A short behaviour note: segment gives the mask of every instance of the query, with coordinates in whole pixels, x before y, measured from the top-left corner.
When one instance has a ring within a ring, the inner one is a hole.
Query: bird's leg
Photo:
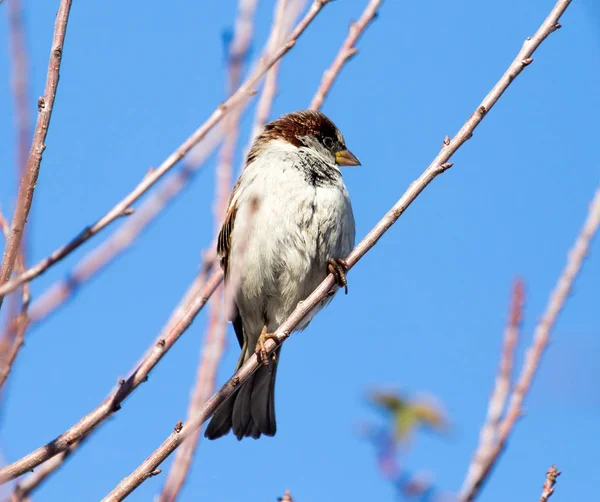
[[[348,271],[349,267],[345,260],[341,258],[334,259],[333,257],[328,260],[328,272],[334,275],[336,283],[339,287],[344,287],[345,291],[346,295],[348,292],[346,273]]]
[[[276,334],[272,333],[267,333],[267,325],[265,324],[262,329],[261,333],[257,341],[255,352],[258,356],[262,362],[263,366],[269,366],[270,362],[269,361],[268,352],[265,346],[265,342],[270,339],[277,340]],[[271,356],[273,361],[276,362],[277,358],[274,352]]]

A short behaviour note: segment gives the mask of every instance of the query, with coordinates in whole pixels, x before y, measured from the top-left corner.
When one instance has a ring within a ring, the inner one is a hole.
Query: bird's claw
[[[346,272],[348,271],[349,267],[347,263],[344,259],[340,258],[335,259],[331,257],[328,261],[328,272],[333,274],[337,285],[344,288],[346,295],[348,292],[348,288],[347,283]]]
[[[258,339],[256,346],[255,352],[264,366],[268,367],[270,365],[269,356],[268,352],[265,345],[266,341],[270,339],[277,340],[277,335],[273,333],[267,333],[267,329],[265,325]],[[273,362],[277,362],[277,357],[275,353],[271,354],[271,358]]]

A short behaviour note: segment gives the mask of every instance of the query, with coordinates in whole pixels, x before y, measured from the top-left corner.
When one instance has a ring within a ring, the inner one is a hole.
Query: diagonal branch
[[[523,402],[539,366],[542,355],[549,341],[549,335],[556,322],[558,316],[564,306],[568,295],[579,272],[592,240],[600,225],[600,188],[598,188],[591,204],[587,218],[574,246],[569,253],[566,266],[562,272],[554,289],[551,294],[545,311],[535,330],[532,344],[528,350],[519,378],[512,393],[505,417],[498,427],[498,437],[496,443],[485,459],[480,460],[481,464],[478,476],[467,480],[463,486],[459,498],[460,502],[469,502],[475,499],[503,450],[518,418],[521,416]]]
[[[24,342],[24,336],[28,325],[27,316],[27,312],[31,297],[29,283],[23,285],[21,297],[21,306],[19,311],[8,319],[9,324],[7,329],[0,340],[0,388],[1,390],[11,370],[18,353]],[[10,232],[10,225],[0,210],[0,229],[7,240]],[[19,251],[15,266],[15,271],[20,272],[25,271],[25,265],[23,253]],[[10,336],[14,333],[14,337]]]
[[[471,136],[475,129],[513,81],[532,61],[531,56],[548,35],[557,29],[559,19],[570,3],[570,0],[559,0],[545,21],[532,38],[526,40],[518,55],[498,82],[452,140],[446,138],[441,150],[430,165],[420,177],[412,183],[404,194],[390,210],[349,255],[346,260],[349,267],[353,267],[362,256],[377,243],[386,231],[390,228],[431,181],[450,167],[449,159]],[[250,358],[221,389],[208,400],[202,410],[179,428],[175,429],[165,441],[131,474],[125,478],[104,498],[103,502],[122,500],[154,472],[159,465],[176,449],[180,446],[187,436],[200,427],[216,410],[259,366],[258,358]],[[289,317],[275,332],[275,340],[269,339],[266,343],[266,350],[270,353],[288,338],[295,326],[311,312],[321,301],[327,297],[335,286],[334,277],[330,274],[307,299],[300,303]]]
[[[357,22],[351,22],[348,36],[344,42],[330,68],[324,72],[322,82],[318,90],[310,104],[309,108],[314,110],[320,109],[324,101],[331,89],[338,75],[343,67],[358,51],[356,44],[363,33],[371,22],[376,18],[378,10],[383,0],[370,0],[366,8]]]
[[[198,143],[233,109],[241,105],[251,96],[255,94],[254,87],[268,70],[288,52],[292,49],[298,39],[322,9],[330,0],[314,0],[307,13],[294,29],[286,41],[271,57],[265,58],[255,71],[230,98],[220,105],[217,108],[204,124],[199,127],[179,148],[169,155],[158,168],[148,173],[138,186],[97,221],[84,229],[71,241],[57,249],[53,253],[25,272],[7,283],[0,286],[0,297],[12,291],[22,284],[40,275],[53,265],[64,258],[115,220],[127,214],[131,209],[131,205],[150,189],[153,185],[169,171]]]
[[[31,130],[28,101],[29,87],[29,59],[26,47],[26,41],[22,0],[13,0],[7,5],[8,11],[9,37],[11,52],[11,65],[12,73],[11,84],[13,96],[16,136],[16,179],[21,180],[27,171],[27,163],[29,154]],[[17,321],[19,314],[19,299],[17,295],[9,296],[5,322],[5,326],[0,337],[0,357],[6,357],[4,348],[12,346],[14,341]],[[21,258],[25,264],[28,248],[26,228],[21,238],[20,252]],[[15,273],[22,273],[25,269],[20,269]]]
[[[46,147],[45,142],[52,113],[59,79],[59,73],[67,25],[72,0],[62,0],[57,14],[47,74],[44,96],[38,100],[38,117],[25,172],[21,180],[19,187],[16,206],[13,215],[10,232],[4,253],[0,270],[0,286],[10,279],[20,247],[25,225],[32,203],[35,186],[37,182],[43,152]],[[4,293],[0,293],[0,307],[1,307]]]

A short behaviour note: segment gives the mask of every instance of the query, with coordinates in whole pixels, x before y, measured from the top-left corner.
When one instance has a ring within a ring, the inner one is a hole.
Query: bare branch
[[[518,279],[514,283],[510,312],[504,336],[504,342],[494,390],[489,401],[486,421],[481,430],[479,444],[471,462],[463,487],[465,490],[481,477],[487,461],[497,442],[499,424],[505,409],[509,392],[511,387],[511,377],[516,345],[518,340],[524,301],[524,286],[522,280]]]
[[[12,0],[8,5],[9,38],[11,51],[12,86],[14,108],[16,137],[16,179],[21,180],[27,171],[27,162],[29,154],[31,127],[28,106],[29,76],[28,72],[29,66],[29,60],[26,45],[25,27],[23,20],[23,10],[21,0]],[[6,353],[11,349],[16,333],[17,319],[19,315],[19,299],[17,295],[13,295],[8,298],[8,304],[5,308],[5,324],[0,340],[0,358],[6,359]],[[27,227],[24,227],[20,248],[20,258],[25,264],[28,248]],[[15,266],[17,273],[21,273],[25,270]]]
[[[557,479],[561,472],[557,470],[556,466],[552,465],[548,470],[546,474],[546,478],[545,482],[543,486],[543,491],[541,496],[538,502],[547,502],[554,492],[554,488]]]
[[[218,294],[211,299],[211,310],[200,363],[198,367],[197,381],[193,390],[187,413],[188,419],[198,412],[214,390],[215,386],[215,375],[224,350],[227,323],[222,306],[222,296]],[[193,456],[199,440],[200,429],[196,429],[179,448],[161,493],[157,500],[161,502],[171,502],[175,501],[184,483],[193,460]]]
[[[275,4],[272,27],[269,37],[266,44],[266,55],[271,54],[285,37],[291,25],[290,21],[296,18],[297,13],[302,6],[305,0],[278,0]],[[266,76],[264,86],[256,107],[255,117],[248,143],[245,152],[249,151],[256,138],[261,132],[269,117],[274,99],[277,89],[276,84],[279,67],[279,61],[269,71]]]
[[[587,218],[574,246],[569,253],[567,262],[550,297],[545,311],[535,330],[532,344],[527,351],[525,360],[518,380],[513,390],[505,417],[498,427],[498,437],[493,449],[489,451],[486,459],[480,459],[481,466],[478,470],[478,477],[472,479],[463,486],[459,498],[460,502],[469,502],[475,499],[480,490],[505,447],[508,439],[518,419],[522,413],[522,404],[531,386],[532,381],[538,369],[542,355],[549,341],[549,335],[564,304],[581,267],[588,250],[590,243],[600,224],[600,189],[599,187],[591,204]]]
[[[6,286],[6,282],[10,279],[20,247],[26,221],[32,203],[35,186],[37,182],[43,152],[46,147],[45,141],[53,109],[59,78],[59,73],[63,50],[64,42],[71,4],[71,0],[61,0],[55,23],[55,27],[49,61],[44,96],[38,100],[38,116],[32,144],[27,162],[26,170],[20,182],[15,210],[12,219],[10,232],[4,253],[0,270],[0,284]],[[0,293],[0,308],[2,303],[5,292]]]
[[[190,326],[196,316],[206,303],[209,297],[222,281],[219,273],[213,275],[205,282],[205,278],[209,271],[203,271],[193,282],[156,341],[139,363],[131,372],[128,378],[120,381],[117,387],[102,404],[54,440],[32,452],[21,459],[0,470],[0,485],[27,472],[56,455],[67,450],[115,412],[119,410],[123,401],[142,383],[146,381],[149,373],[153,369],[186,329]],[[208,269],[212,268],[211,264]]]
[[[30,302],[31,297],[29,284],[27,283],[22,286],[21,307],[17,315],[11,315],[8,319],[8,325],[0,340],[0,388],[1,390],[11,370],[18,353],[24,342],[24,337],[28,324],[27,312]],[[0,210],[0,228],[8,241],[10,232],[10,225]],[[25,270],[25,264],[22,251],[19,251],[15,265],[15,270],[19,273]]]
[[[187,415],[189,417],[196,413],[215,389],[215,375],[224,350],[227,327],[227,320],[224,314],[222,295],[223,288],[219,287],[210,304],[209,322],[206,334],[201,360],[198,367],[197,381],[192,393]],[[240,110],[236,109],[229,114],[224,123],[225,138],[222,147],[216,175],[214,215],[216,233],[225,217],[232,184],[233,165],[239,132]],[[252,40],[254,14],[258,0],[239,0],[237,18],[235,24],[234,36],[229,49],[228,82],[228,95],[237,89]],[[185,482],[198,443],[200,430],[196,430],[194,434],[190,435],[178,451],[158,500],[162,502],[174,502],[179,494]]]
[[[29,281],[45,272],[50,267],[64,258],[111,223],[123,215],[131,206],[135,202],[172,168],[223,119],[223,117],[233,109],[241,105],[251,96],[255,94],[254,87],[269,69],[288,52],[292,49],[298,39],[322,9],[331,0],[315,0],[304,17],[293,30],[288,39],[276,52],[271,58],[267,58],[260,64],[256,70],[232,96],[218,107],[204,124],[197,129],[180,147],[165,159],[159,167],[146,175],[136,188],[117,204],[107,213],[93,224],[87,227],[68,243],[60,247],[50,255],[22,274],[0,287],[0,297],[12,291],[24,282]]]
[[[470,137],[483,118],[513,81],[531,61],[528,60],[546,37],[556,29],[558,20],[569,4],[570,0],[560,0],[534,36],[526,41],[523,47],[509,68],[452,140],[444,143],[441,150],[434,160],[421,176],[413,182],[405,193],[382,219],[350,254],[346,259],[349,267],[353,267],[366,252],[371,249],[386,231],[390,228],[431,181],[451,167],[449,159]],[[201,426],[216,410],[257,368],[259,363],[257,358],[250,358],[225,385],[207,401],[202,410],[184,424],[181,430],[172,434],[130,475],[125,478],[102,501],[107,502],[122,500],[146,479],[149,473],[155,469],[184,441],[186,437]],[[270,339],[265,344],[266,350],[270,353],[288,338],[297,324],[303,319],[325,298],[336,285],[331,273],[315,290],[308,298],[299,304],[291,315],[275,332],[276,340]]]
[[[363,33],[371,22],[375,19],[382,0],[370,0],[358,21],[351,23],[348,35],[330,68],[324,72],[321,84],[310,105],[309,108],[315,110],[320,109],[334,82],[343,67],[358,51],[356,44]]]

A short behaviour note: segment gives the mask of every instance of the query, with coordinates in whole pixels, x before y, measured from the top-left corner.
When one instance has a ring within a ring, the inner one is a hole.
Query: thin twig
[[[525,360],[519,377],[512,393],[505,417],[498,427],[498,439],[486,458],[480,460],[482,465],[478,471],[479,476],[463,486],[459,498],[460,502],[469,502],[475,499],[506,445],[508,439],[518,419],[522,414],[523,410],[522,406],[540,364],[540,360],[549,341],[549,335],[565,303],[574,282],[580,270],[590,244],[600,224],[600,188],[598,189],[591,204],[587,218],[574,246],[569,252],[567,262],[551,294],[545,311],[535,330],[532,343],[526,354]]]
[[[548,470],[546,474],[546,478],[545,482],[543,486],[543,491],[541,496],[538,502],[547,502],[554,492],[554,487],[556,483],[557,478],[561,475],[561,472],[557,470],[556,466],[552,465]]]
[[[505,409],[511,385],[513,362],[523,314],[524,292],[524,286],[522,280],[518,279],[514,283],[510,311],[504,336],[504,340],[498,372],[493,392],[489,400],[486,421],[481,430],[478,448],[473,457],[463,486],[468,487],[477,479],[479,479],[484,468],[486,460],[495,447],[497,441],[499,424]]]
[[[9,323],[0,341],[0,388],[1,390],[11,370],[18,353],[24,342],[24,337],[28,324],[27,312],[31,299],[29,283],[25,283],[22,288],[21,305],[19,312],[8,319]],[[0,209],[0,228],[8,241],[10,232],[10,225]],[[19,251],[15,266],[16,273],[19,273],[25,270],[25,264],[22,251]]]
[[[187,417],[192,416],[198,411],[214,390],[216,373],[224,350],[227,327],[227,320],[224,314],[222,293],[224,288],[219,287],[211,300],[209,318],[202,354],[197,373],[197,379],[188,408]],[[233,110],[224,121],[225,136],[217,168],[216,179],[214,211],[215,233],[218,231],[227,211],[227,205],[232,184],[233,165],[239,132],[240,110]],[[239,0],[238,13],[235,24],[234,35],[229,51],[228,78],[228,94],[233,93],[239,86],[244,64],[247,58],[252,39],[254,15],[258,0]],[[161,493],[158,498],[158,502],[175,502],[186,480],[199,439],[200,430],[189,436],[177,453]]]
[[[192,392],[187,414],[188,418],[194,416],[210,396],[215,387],[215,375],[224,350],[227,324],[222,307],[222,294],[217,294],[211,298],[211,309],[200,362],[197,374],[197,381]],[[171,502],[175,501],[184,484],[193,460],[194,453],[200,437],[200,428],[192,433],[178,450],[158,500],[158,502]],[[222,292],[222,286],[218,289]]]
[[[127,214],[133,204],[184,157],[191,149],[205,137],[207,133],[221,121],[225,115],[238,106],[242,104],[251,96],[255,94],[254,87],[268,70],[288,52],[292,49],[298,39],[322,9],[330,0],[314,0],[309,10],[290,35],[287,40],[276,52],[271,58],[267,58],[260,64],[256,70],[232,96],[218,107],[203,125],[198,128],[178,149],[168,156],[158,168],[148,173],[138,186],[103,216],[93,224],[87,227],[69,242],[56,250],[50,255],[28,270],[0,287],[0,296],[12,291],[24,282],[29,281],[45,272],[50,267],[68,255],[115,220]]]
[[[71,4],[71,0],[61,0],[55,23],[55,27],[49,61],[44,96],[38,100],[38,117],[25,173],[22,178],[19,187],[16,205],[12,219],[10,233],[4,253],[0,270],[0,285],[6,286],[12,273],[20,248],[25,225],[33,199],[34,190],[37,182],[43,152],[46,147],[45,142],[54,104],[59,78],[59,72],[62,59],[64,42]],[[0,292],[0,307],[1,307],[4,295],[9,291]],[[11,287],[10,291],[16,289]]]
[[[75,442],[81,439],[120,408],[123,401],[142,383],[146,381],[149,373],[153,369],[186,329],[190,326],[196,316],[206,303],[209,297],[221,282],[221,276],[213,274],[207,281],[203,280],[208,275],[207,271],[199,274],[187,291],[183,299],[173,313],[169,321],[153,345],[141,361],[130,373],[129,377],[120,381],[117,387],[103,403],[54,440],[44,446],[39,448],[16,462],[0,470],[0,484],[15,478],[31,470],[37,466],[71,447]]]
[[[498,82],[452,140],[445,141],[441,150],[430,165],[420,177],[412,183],[408,189],[392,208],[351,253],[346,259],[349,267],[354,266],[365,253],[374,246],[384,233],[390,228],[431,181],[452,166],[448,161],[455,152],[471,137],[473,132],[486,115],[513,81],[531,61],[531,55],[549,34],[556,30],[558,20],[569,4],[571,0],[560,0],[534,36],[526,41],[516,58]],[[121,501],[146,479],[182,442],[190,433],[199,428],[216,410],[259,366],[258,358],[250,358],[222,388],[208,400],[201,411],[193,417],[178,431],[171,434],[133,473],[122,480],[103,500],[103,502]],[[321,301],[327,297],[335,286],[334,277],[330,274],[307,299],[300,303],[289,317],[275,332],[275,340],[269,339],[264,346],[269,354],[289,337],[295,326],[311,312]]]
[[[276,83],[280,64],[276,63],[269,71],[266,76],[262,91],[256,106],[255,117],[247,145],[245,149],[244,160],[256,138],[261,132],[269,117],[274,99],[277,89]],[[290,4],[288,0],[278,0],[275,4],[273,16],[272,28],[266,44],[266,54],[272,54],[287,34],[289,28],[288,24],[289,20],[295,19],[296,15],[300,8],[303,0],[294,1]]]
[[[383,0],[370,0],[368,4],[357,22],[351,22],[348,36],[344,42],[330,68],[324,72],[320,87],[309,106],[310,109],[320,109],[324,101],[331,89],[335,80],[343,67],[358,51],[356,44],[363,33],[371,22],[376,18],[378,10]]]

